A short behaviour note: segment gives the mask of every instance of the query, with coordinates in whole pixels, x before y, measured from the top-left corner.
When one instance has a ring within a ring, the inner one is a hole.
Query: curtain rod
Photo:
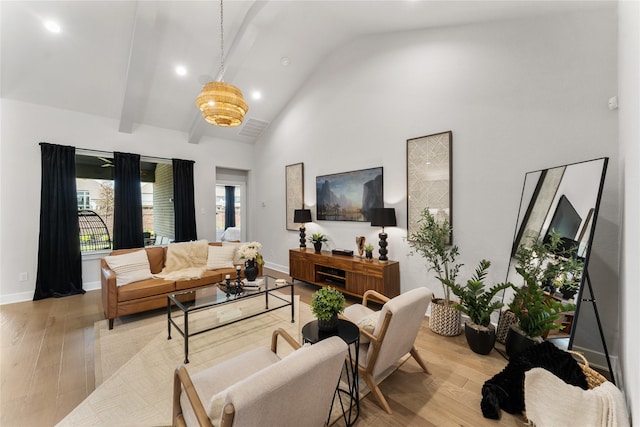
[[[111,157],[113,157],[114,152],[105,151],[101,150],[89,149],[76,147],[76,152],[80,151],[84,153],[91,154],[103,154],[108,155]],[[140,154],[142,160],[142,158],[153,160],[161,160],[171,162],[172,160],[173,159],[164,158],[160,157],[150,156]]]

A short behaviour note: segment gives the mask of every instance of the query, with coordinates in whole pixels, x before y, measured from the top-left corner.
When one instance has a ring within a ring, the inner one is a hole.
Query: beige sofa
[[[233,277],[237,276],[235,268],[225,268],[205,271],[200,278],[183,280],[167,280],[159,278],[150,278],[118,286],[116,282],[116,275],[103,257],[101,261],[101,283],[103,308],[105,316],[109,321],[109,329],[113,328],[115,318],[122,316],[146,311],[167,306],[167,296],[172,293],[194,289],[218,283],[220,283],[228,273]],[[167,256],[167,246],[155,246],[145,248],[152,274],[159,274],[164,269]],[[115,250],[109,255],[120,255],[142,250],[141,248]],[[211,243],[208,245],[219,246],[221,243]],[[259,265],[259,275],[262,275],[262,269]]]

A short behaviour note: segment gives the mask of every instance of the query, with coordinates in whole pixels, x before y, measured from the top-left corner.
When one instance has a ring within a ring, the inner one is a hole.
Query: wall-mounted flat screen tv
[[[374,168],[320,176],[316,176],[316,215],[318,220],[345,221],[354,221],[369,222],[371,209],[384,207],[383,198],[383,167]]]

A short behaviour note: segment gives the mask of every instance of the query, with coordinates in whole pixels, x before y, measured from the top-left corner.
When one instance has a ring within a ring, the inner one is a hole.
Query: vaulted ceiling
[[[215,1],[0,1],[1,26],[1,97],[117,119],[120,132],[134,133],[139,125],[149,125],[184,132],[185,142],[199,143],[204,135],[252,144],[267,126],[276,119],[288,102],[327,56],[355,38],[369,34],[411,30],[564,12],[587,8],[610,7],[616,2],[572,1],[367,1],[363,0],[345,1],[245,1],[227,0],[224,4],[225,81],[235,84],[242,90],[250,108],[244,123],[237,128],[219,128],[205,123],[194,101],[204,83],[218,78],[220,65],[220,3]],[[59,33],[51,33],[42,24],[48,20],[54,20],[62,27]],[[185,66],[186,74],[182,77],[174,71],[177,65]],[[260,92],[261,99],[253,99],[254,92]]]

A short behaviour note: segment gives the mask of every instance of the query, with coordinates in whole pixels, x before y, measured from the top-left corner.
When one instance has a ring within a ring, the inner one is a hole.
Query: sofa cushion
[[[105,257],[105,261],[114,272],[116,276],[116,286],[122,286],[134,282],[151,278],[152,274],[150,268],[149,260],[145,249],[117,255],[110,255]]]
[[[184,290],[208,285],[211,285],[222,282],[226,274],[230,274],[231,278],[235,278],[236,273],[235,269],[228,268],[226,269],[221,269],[204,271],[201,277],[196,279],[180,280],[176,280],[175,285],[176,291]]]
[[[236,248],[232,246],[208,246],[208,252],[207,265],[206,263],[207,270],[212,270],[222,268],[235,268],[233,262]]]
[[[244,264],[244,260],[241,257],[238,252],[239,248],[242,246],[242,242],[228,242],[224,241],[226,242],[222,242],[222,246],[225,246],[234,247],[235,251],[234,252],[233,264],[236,265],[240,264]]]
[[[161,272],[164,267],[166,247],[147,247],[143,249],[146,251],[150,266],[151,272],[152,274],[156,274]],[[115,250],[111,252],[110,256],[125,254],[140,251],[142,248],[135,248],[131,249],[121,249]]]
[[[118,302],[128,301],[151,296],[171,293],[176,291],[175,282],[162,279],[149,279],[141,281],[134,282],[118,288]]]

